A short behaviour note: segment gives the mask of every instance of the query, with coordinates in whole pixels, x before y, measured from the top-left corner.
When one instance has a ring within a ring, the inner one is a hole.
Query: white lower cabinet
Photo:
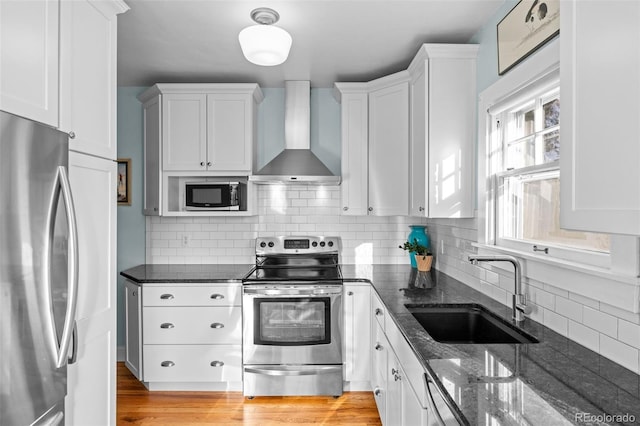
[[[127,281],[126,303],[127,309],[126,366],[151,390],[242,390],[242,315],[239,283],[229,284],[146,284],[139,286]],[[138,300],[133,293],[138,288]],[[137,314],[137,320],[130,317]]]
[[[374,396],[383,425],[395,426],[402,425],[410,426],[428,424],[428,416],[427,403],[422,388],[418,388],[414,385],[422,380],[424,371],[418,360],[394,322],[386,313],[384,306],[376,293],[372,290],[372,304],[373,308],[371,318],[372,335],[371,358],[371,384],[374,392]],[[420,366],[420,371],[414,371],[416,363]],[[402,345],[398,344],[398,335],[402,340]],[[406,347],[410,352],[406,354]],[[409,354],[412,359],[407,358]]]
[[[344,287],[344,318],[343,357],[345,364],[344,374],[345,390],[353,391],[360,390],[370,390],[370,373],[369,369],[371,358],[370,344],[371,340],[371,327],[362,327],[362,318],[368,318],[371,307],[370,303],[371,299],[370,293],[371,289],[369,283],[346,283]]]

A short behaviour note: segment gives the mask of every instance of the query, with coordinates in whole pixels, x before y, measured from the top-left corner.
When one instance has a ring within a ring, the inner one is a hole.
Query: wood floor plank
[[[257,397],[252,400],[245,399],[240,392],[180,392],[148,391],[129,371],[124,364],[119,362],[117,372],[117,426],[158,426],[251,425],[280,425],[284,424],[307,425],[339,425],[368,426],[381,425],[374,398],[371,392],[347,392],[337,399],[332,397]]]

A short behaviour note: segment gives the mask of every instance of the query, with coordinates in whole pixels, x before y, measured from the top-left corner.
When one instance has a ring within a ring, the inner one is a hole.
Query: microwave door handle
[[[65,207],[67,223],[69,234],[68,242],[70,255],[68,259],[68,279],[67,286],[68,288],[67,305],[64,324],[58,352],[56,365],[59,369],[68,362],[68,352],[72,337],[75,324],[75,320],[79,280],[78,273],[78,237],[77,224],[71,188],[66,168],[63,166],[58,166],[58,180],[63,198]]]

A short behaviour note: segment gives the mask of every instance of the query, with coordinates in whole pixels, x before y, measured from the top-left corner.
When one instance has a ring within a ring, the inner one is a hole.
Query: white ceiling
[[[342,0],[125,0],[131,9],[118,18],[118,86],[148,86],[158,82],[257,82],[263,87],[284,87],[284,80],[310,80],[313,87],[331,87],[335,81],[366,81],[405,69],[422,43],[466,43],[506,0],[388,0],[384,1]],[[288,60],[280,66],[262,67],[249,63],[242,55],[237,36],[241,29],[252,24],[249,13],[256,7],[271,7],[280,13],[279,25],[293,36],[293,44]]]

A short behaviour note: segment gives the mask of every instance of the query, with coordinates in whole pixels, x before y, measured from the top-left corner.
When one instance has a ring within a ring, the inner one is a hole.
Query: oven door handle
[[[251,295],[262,295],[279,297],[295,296],[316,297],[320,297],[328,295],[342,294],[342,287],[334,288],[298,288],[294,289],[288,288],[275,289],[253,288],[249,288],[245,287],[243,290],[244,294]]]
[[[322,366],[306,369],[299,369],[295,367],[244,367],[244,372],[272,376],[295,376],[314,375],[335,373],[342,371],[342,365],[335,366]]]

